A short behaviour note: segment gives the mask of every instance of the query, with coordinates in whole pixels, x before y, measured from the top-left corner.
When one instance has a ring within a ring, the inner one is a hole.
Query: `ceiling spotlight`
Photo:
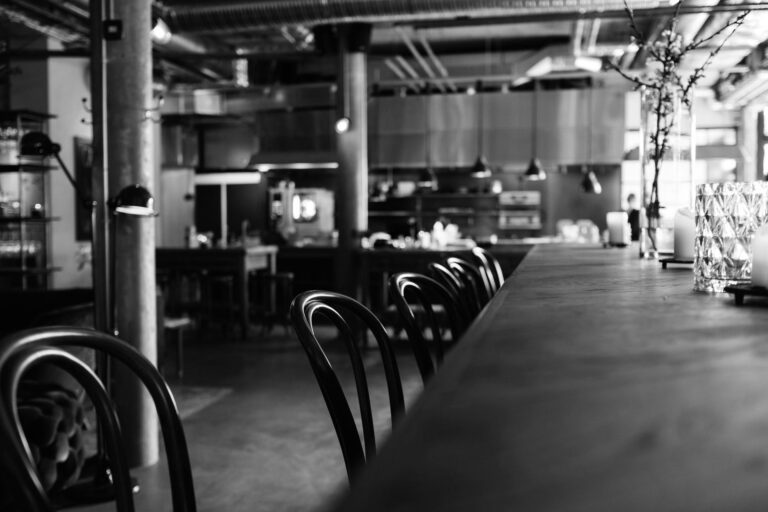
[[[155,21],[151,30],[151,36],[153,41],[159,44],[166,44],[170,42],[173,36],[172,32],[166,23],[162,19],[158,17]]]

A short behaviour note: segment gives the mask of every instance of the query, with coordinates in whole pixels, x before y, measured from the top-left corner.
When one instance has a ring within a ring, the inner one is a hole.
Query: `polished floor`
[[[198,510],[214,512],[263,511],[282,512],[327,510],[335,498],[346,489],[347,480],[339,446],[326,408],[302,348],[291,331],[278,326],[265,337],[255,326],[247,341],[231,339],[214,330],[188,340],[185,346],[185,372],[182,380],[169,376],[172,389],[178,393],[193,468]],[[156,466],[135,471],[142,489],[137,496],[137,510],[171,511],[165,465],[162,461]],[[389,411],[382,369],[376,351],[372,349],[366,354],[366,365],[371,378],[372,397],[378,431],[385,436],[389,426]],[[354,387],[343,347],[328,330],[323,341],[331,361],[354,400]],[[421,381],[405,343],[398,346],[399,361],[407,401],[413,400],[421,390]],[[74,509],[91,512],[114,509],[114,503]],[[203,395],[202,401],[194,399],[196,395]]]

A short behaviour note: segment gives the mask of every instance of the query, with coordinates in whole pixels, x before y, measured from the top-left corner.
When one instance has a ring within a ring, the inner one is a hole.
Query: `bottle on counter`
[[[196,226],[194,225],[190,225],[185,228],[185,243],[187,248],[199,248],[199,242],[197,237]]]

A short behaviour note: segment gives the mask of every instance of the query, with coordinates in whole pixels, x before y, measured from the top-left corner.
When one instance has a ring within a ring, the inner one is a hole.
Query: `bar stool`
[[[262,324],[262,334],[268,334],[278,321],[287,332],[291,323],[290,316],[290,303],[294,296],[294,274],[290,272],[278,272],[272,273],[265,271],[254,271],[249,283],[253,292],[252,296],[257,298],[257,304],[251,307],[254,315]]]
[[[163,295],[164,308],[157,311],[163,311],[165,316],[180,317],[185,316],[190,318],[191,324],[196,325],[201,325],[204,311],[201,305],[202,297],[202,284],[203,276],[202,272],[182,270],[184,271],[165,271],[157,273],[157,283]]]
[[[184,332],[193,325],[192,319],[186,316],[180,317],[173,317],[163,316],[163,322],[164,340],[173,338],[175,347],[176,358],[175,373],[177,378],[182,379],[184,374],[183,363],[184,339]],[[162,368],[167,355],[167,345],[163,342],[163,347],[159,347],[158,367]]]
[[[166,282],[158,278],[157,297],[158,324],[157,365],[159,370],[163,371],[168,351],[168,345],[167,340],[172,340],[176,354],[175,371],[176,377],[180,379],[183,377],[183,365],[184,337],[185,331],[194,326],[194,322],[189,316],[174,309],[167,299],[169,289]]]
[[[230,328],[235,324],[235,297],[234,293],[235,279],[233,275],[226,273],[218,273],[204,271],[202,277],[201,283],[202,293],[202,308],[204,312],[203,320],[206,328],[210,322],[219,321],[225,333],[229,333]]]

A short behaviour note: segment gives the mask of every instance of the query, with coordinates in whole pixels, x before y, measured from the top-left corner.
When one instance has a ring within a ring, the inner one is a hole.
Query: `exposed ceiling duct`
[[[758,70],[747,75],[734,84],[720,84],[718,99],[724,104],[729,107],[742,107],[751,104],[766,104],[768,101],[768,71],[764,70]]]
[[[66,15],[60,7],[45,6],[40,3],[32,5],[24,3],[9,2],[0,2],[0,19],[5,18],[12,22],[22,25],[34,31],[68,44],[77,43],[87,41],[88,30],[87,25],[87,19],[76,20],[71,16]]]
[[[171,23],[180,30],[201,33],[214,33],[232,30],[248,30],[271,26],[325,24],[359,22],[403,22],[462,18],[466,19],[546,13],[583,13],[624,10],[623,0],[576,0],[565,2],[561,0],[326,0],[322,2],[311,0],[271,0],[261,2],[220,4],[215,6],[185,5],[181,2],[169,2],[172,7]],[[649,9],[668,6],[668,2],[648,0],[627,0],[627,4],[634,9]]]
[[[90,33],[87,6],[82,6],[76,2],[64,2],[17,0],[8,0],[0,4],[0,16],[69,45],[87,46]],[[155,41],[155,49],[165,55],[174,54],[203,54],[217,51],[221,52],[234,53],[233,49],[213,44],[194,35],[169,33],[166,39],[161,42]],[[171,55],[167,57],[169,67],[177,73],[187,74],[198,79],[202,78],[215,81],[229,81],[232,77],[232,71],[228,66],[215,63],[193,66],[186,62],[177,61]]]

